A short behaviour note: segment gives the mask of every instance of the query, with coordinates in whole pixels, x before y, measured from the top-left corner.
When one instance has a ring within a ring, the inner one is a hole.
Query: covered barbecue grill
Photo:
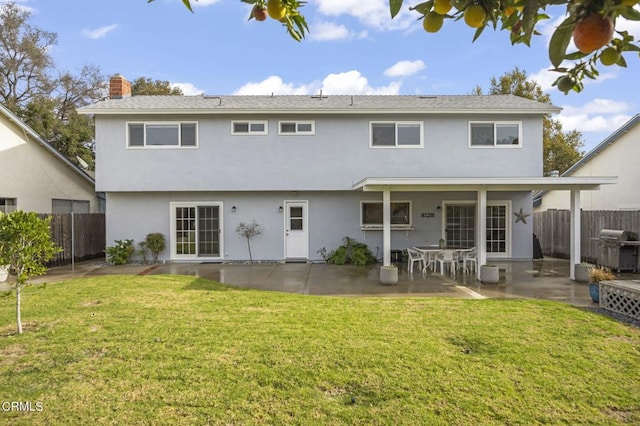
[[[638,248],[640,241],[637,241],[637,234],[633,232],[621,230],[602,229],[597,240],[599,244],[598,259],[598,264],[617,271],[632,271],[637,272],[638,268]]]

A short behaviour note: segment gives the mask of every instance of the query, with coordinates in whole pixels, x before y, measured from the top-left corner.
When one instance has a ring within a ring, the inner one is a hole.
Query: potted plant
[[[389,265],[380,267],[380,283],[387,285],[392,285],[397,284],[398,280],[398,269],[396,265]]]
[[[583,262],[575,265],[575,281],[580,282],[589,282],[589,270],[596,266],[587,262]]]
[[[483,283],[487,283],[494,284],[499,282],[499,269],[498,265],[493,265],[487,264],[480,267],[480,281]]]
[[[615,275],[611,271],[609,268],[603,267],[593,267],[589,269],[589,287],[590,295],[594,303],[599,303],[600,299],[600,287],[599,283],[602,281],[612,280],[615,279]]]

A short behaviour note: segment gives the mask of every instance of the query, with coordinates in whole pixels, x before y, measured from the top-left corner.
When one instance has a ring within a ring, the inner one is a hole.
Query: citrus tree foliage
[[[549,113],[543,116],[543,169],[545,174],[555,170],[562,173],[582,158],[583,154],[580,149],[583,145],[581,133],[575,130],[564,132],[560,121],[553,119]],[[534,81],[527,80],[527,73],[517,67],[511,71],[507,72],[498,78],[492,77],[488,94],[492,95],[501,94],[510,94],[548,104],[552,103],[549,95],[543,91],[539,84]],[[484,94],[479,85],[472,93],[478,95]]]
[[[559,9],[564,8],[565,19],[554,31],[549,46],[549,59],[554,71],[561,73],[553,84],[566,94],[572,90],[578,92],[582,91],[584,78],[596,79],[599,74],[598,69],[599,65],[627,67],[627,63],[623,53],[640,54],[640,49],[633,35],[618,29],[624,20],[640,21],[640,11],[634,7],[640,0],[429,0],[408,8],[417,14],[417,18],[423,20],[423,28],[428,32],[437,32],[446,20],[458,21],[463,20],[466,25],[476,29],[473,42],[488,28],[507,32],[512,44],[524,44],[529,46],[533,36],[541,34],[535,28],[540,22],[550,18],[546,11],[553,7]],[[305,3],[295,0],[240,0],[254,5],[249,18],[261,21],[269,17],[281,21],[295,40],[300,41],[308,30],[305,18],[298,10]],[[394,17],[403,9],[403,0],[389,0],[390,18]],[[572,38],[578,50],[567,51]],[[191,11],[191,0],[181,0],[186,7]]]
[[[171,83],[169,81],[157,80],[153,80],[148,77],[140,77],[132,81],[131,86],[132,96],[145,95],[173,95],[180,96],[184,94],[179,87],[171,87]]]
[[[8,214],[0,214],[0,265],[9,265],[9,270],[16,279],[11,288],[16,292],[16,312],[17,332],[22,334],[21,309],[21,292],[31,277],[44,274],[46,270],[45,263],[52,259],[60,250],[51,240],[50,231],[50,217],[41,220],[35,212],[24,212],[19,210]]]

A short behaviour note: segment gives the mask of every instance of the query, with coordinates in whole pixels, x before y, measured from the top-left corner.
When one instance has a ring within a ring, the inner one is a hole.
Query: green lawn
[[[419,298],[351,298],[306,296],[230,288],[214,282],[186,276],[112,276],[76,280],[27,289],[23,301],[24,335],[15,335],[14,297],[0,297],[0,401],[42,402],[42,411],[0,411],[0,423],[33,424],[374,424],[521,424],[544,423],[640,424],[640,330],[564,304],[538,301]]]

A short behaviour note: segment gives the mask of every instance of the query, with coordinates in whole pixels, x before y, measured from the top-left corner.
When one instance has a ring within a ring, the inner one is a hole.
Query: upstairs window
[[[147,147],[164,148],[187,147],[197,147],[197,123],[193,122],[178,123],[176,122],[158,122],[156,123],[128,123],[128,147]]]
[[[519,122],[469,122],[470,147],[521,147],[521,126]]]
[[[383,223],[383,203],[376,201],[363,201],[361,204],[361,227],[367,229],[382,229]],[[391,201],[390,208],[391,217],[390,218],[391,228],[402,229],[408,228],[412,226],[411,209],[411,201]]]
[[[0,198],[0,212],[3,213],[7,214],[12,212],[16,210],[17,200],[14,198]]]
[[[423,146],[423,122],[371,122],[371,147],[399,147],[414,148]]]
[[[268,125],[267,121],[232,121],[232,135],[268,135]]]
[[[279,134],[284,135],[311,135],[315,134],[315,121],[280,121],[279,124]]]

